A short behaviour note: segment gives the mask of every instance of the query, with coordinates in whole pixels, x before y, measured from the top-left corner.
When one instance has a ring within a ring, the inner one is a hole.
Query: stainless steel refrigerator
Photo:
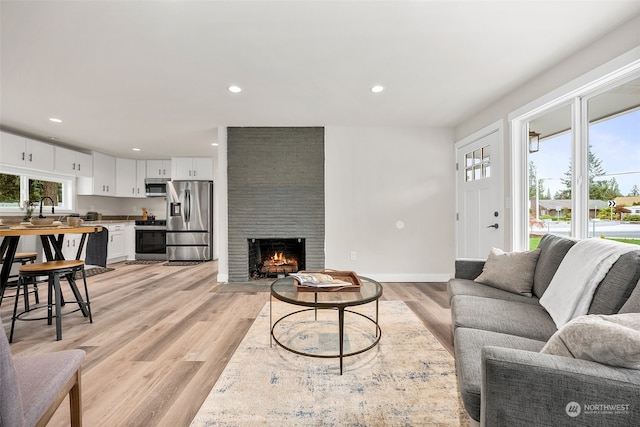
[[[167,198],[167,215],[166,244],[167,260],[172,261],[206,261],[212,259],[213,243],[212,225],[213,221],[213,181],[168,181],[166,190]]]

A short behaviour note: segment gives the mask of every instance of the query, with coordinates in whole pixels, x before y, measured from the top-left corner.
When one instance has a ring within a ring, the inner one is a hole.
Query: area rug
[[[130,260],[125,262],[126,265],[140,265],[155,264],[165,262],[164,260]]]
[[[269,324],[269,303],[265,306],[249,330],[192,422],[191,427],[214,426],[452,426],[468,426],[469,422],[459,403],[453,358],[428,331],[420,321],[402,301],[382,301],[379,307],[382,336],[379,344],[367,352],[344,359],[344,373],[340,376],[338,359],[326,359],[296,355],[276,345],[270,347]],[[281,342],[294,348],[321,354],[337,349],[337,312],[321,310],[316,321],[312,311],[293,315],[276,326],[276,333]],[[345,322],[345,351],[361,348],[362,340],[369,340],[375,332],[372,324],[355,314],[347,314]],[[274,319],[298,308],[281,302],[273,302]],[[357,310],[370,315],[375,313],[374,305],[370,304]]]
[[[113,269],[115,268],[105,267],[93,267],[91,268],[85,269],[85,273],[86,277],[89,277],[115,270]],[[75,279],[81,279],[82,277],[82,273],[78,271],[75,275]]]

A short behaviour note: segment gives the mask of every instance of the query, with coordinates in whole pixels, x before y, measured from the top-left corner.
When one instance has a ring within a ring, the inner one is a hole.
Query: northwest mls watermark
[[[573,401],[566,404],[565,411],[568,416],[574,418],[583,415],[628,415],[630,408],[630,404],[612,403],[593,403],[581,404]]]

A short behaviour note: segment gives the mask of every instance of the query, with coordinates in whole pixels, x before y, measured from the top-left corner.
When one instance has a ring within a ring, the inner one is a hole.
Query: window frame
[[[63,205],[55,207],[56,214],[62,214],[74,212],[76,202],[75,198],[76,190],[76,178],[70,176],[34,170],[27,170],[20,168],[3,165],[0,169],[0,173],[7,174],[16,175],[20,177],[20,205],[29,198],[29,191],[28,187],[30,179],[59,182],[62,184],[62,195]],[[0,207],[0,214],[7,215],[24,215],[24,210],[19,207]]]

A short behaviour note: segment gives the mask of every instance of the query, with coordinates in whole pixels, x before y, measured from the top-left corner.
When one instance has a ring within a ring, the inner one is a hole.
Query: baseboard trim
[[[379,282],[447,282],[451,278],[451,274],[387,274],[365,273],[357,272],[362,276],[371,278]]]

